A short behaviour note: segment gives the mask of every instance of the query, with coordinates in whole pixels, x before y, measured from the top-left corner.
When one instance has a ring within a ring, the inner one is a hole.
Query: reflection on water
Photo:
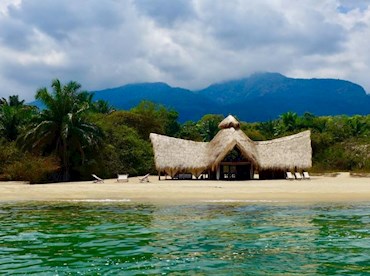
[[[124,275],[192,274],[201,275],[234,275],[297,274],[302,275],[363,274],[370,273],[370,204],[356,204],[297,206],[260,204],[212,203],[196,205],[168,206],[140,205],[132,203],[85,203],[69,202],[52,204],[50,203],[0,204],[0,274],[29,273],[48,275],[62,274],[97,275],[124,273]]]

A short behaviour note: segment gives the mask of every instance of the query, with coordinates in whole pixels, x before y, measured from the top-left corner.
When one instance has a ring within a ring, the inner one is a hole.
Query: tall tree
[[[278,121],[276,120],[273,121],[271,120],[268,121],[259,123],[256,128],[268,139],[273,139],[277,135],[277,131]]]
[[[153,153],[151,144],[146,137],[141,138],[134,127],[128,127],[125,123],[127,113],[123,111],[118,111],[110,114],[94,114],[95,121],[103,130],[106,136],[102,150],[101,149],[102,162],[95,162],[91,165],[96,167],[95,170],[104,177],[112,177],[119,173],[128,173],[131,175],[145,174],[152,171],[154,167]]]
[[[12,141],[16,140],[18,136],[21,131],[30,120],[33,113],[35,113],[35,108],[31,106],[24,105],[24,100],[20,101],[18,95],[9,96],[8,100],[4,98],[0,99],[0,135],[8,141]]]
[[[114,109],[107,101],[101,100],[99,100],[92,103],[92,111],[97,112],[95,113],[109,114],[113,112],[114,110]]]
[[[198,123],[196,123],[192,121],[187,121],[182,125],[179,133],[179,137],[183,139],[191,140],[196,141],[203,141],[203,137],[201,136],[199,128],[197,124]]]
[[[277,126],[277,134],[280,135],[292,132],[298,129],[298,118],[299,118],[297,114],[293,112],[287,112],[282,114],[281,114],[279,118],[279,122]]]
[[[9,96],[8,100],[5,98],[0,99],[0,106],[8,106],[17,107],[24,106],[24,100],[19,100],[19,96],[17,95],[12,95],[10,96]]]
[[[136,116],[140,120],[140,124],[135,127],[139,134],[143,134],[143,139],[149,139],[149,133],[154,132],[159,134],[163,134],[171,136],[177,136],[180,129],[180,125],[177,121],[178,117],[178,113],[175,111],[149,101],[142,101],[140,104],[130,110],[131,114]]]
[[[84,163],[86,157],[86,153],[99,147],[103,135],[101,130],[95,125],[89,122],[86,116],[90,107],[90,102],[86,94],[79,91],[81,87],[79,83],[72,81],[63,86],[58,79],[52,81],[52,86],[53,92],[50,93],[46,88],[39,89],[36,94],[36,99],[41,101],[45,107],[36,118],[34,123],[31,127],[25,134],[22,140],[24,144],[34,150],[38,150],[42,153],[54,153],[60,158],[63,176],[62,180],[66,181],[70,179],[70,171],[73,164],[77,159],[80,163]]]
[[[201,135],[203,139],[203,141],[208,141],[212,140],[214,136],[218,133],[219,129],[218,126],[220,122],[224,119],[223,115],[210,114],[206,114],[208,115],[204,115],[198,122],[197,125],[199,129]]]

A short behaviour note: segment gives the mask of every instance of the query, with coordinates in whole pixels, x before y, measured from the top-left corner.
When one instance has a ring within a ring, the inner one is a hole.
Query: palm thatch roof
[[[240,124],[232,115],[228,115],[223,121],[222,120],[218,126],[221,129],[225,129],[233,127],[234,129],[238,129],[240,128]]]
[[[150,137],[154,150],[155,162],[157,170],[172,176],[180,172],[190,172],[197,176],[207,169],[215,170],[220,163],[233,148],[237,147],[245,158],[251,162],[255,167],[262,170],[267,169],[273,169],[308,168],[312,166],[312,154],[310,134],[310,130],[293,135],[268,141],[254,142],[243,131],[239,129],[240,123],[232,116],[230,115],[218,125],[221,129],[211,142],[197,142],[151,133]]]
[[[268,141],[255,142],[256,147],[258,156],[258,161],[260,168],[265,169],[283,169],[294,168],[296,167],[301,169],[308,168],[312,167],[312,152],[310,134],[311,134],[309,130],[293,135],[284,137]]]
[[[248,137],[239,129],[235,129],[233,127],[229,128],[220,130],[216,136],[209,142],[207,146],[208,150],[208,166],[214,169],[236,145],[241,152],[242,152],[243,156],[255,164],[258,164],[257,157],[257,152],[255,148],[254,142]]]
[[[207,143],[201,142],[197,142],[181,139],[174,138],[162,135],[151,133],[150,138],[153,145],[155,158],[156,170],[166,172],[168,175],[173,176],[182,171],[193,171],[191,172],[199,171],[199,174],[208,167],[208,150]]]

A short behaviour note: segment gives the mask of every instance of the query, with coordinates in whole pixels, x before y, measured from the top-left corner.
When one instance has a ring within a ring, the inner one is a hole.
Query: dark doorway
[[[225,180],[248,180],[253,178],[253,166],[251,162],[243,156],[239,149],[236,146],[223,160],[220,164],[220,179]]]
[[[237,163],[231,162],[221,162],[220,173],[220,179],[227,180],[246,180],[251,179],[251,169],[252,167],[251,163],[247,162],[241,162]]]

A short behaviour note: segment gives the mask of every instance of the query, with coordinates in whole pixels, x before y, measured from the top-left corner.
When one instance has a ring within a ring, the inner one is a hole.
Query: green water
[[[269,275],[370,275],[370,203],[350,204],[295,205],[267,204],[220,204],[210,203],[194,205],[166,206],[142,205],[117,203],[0,203],[0,275],[22,275],[26,274],[43,275]]]

